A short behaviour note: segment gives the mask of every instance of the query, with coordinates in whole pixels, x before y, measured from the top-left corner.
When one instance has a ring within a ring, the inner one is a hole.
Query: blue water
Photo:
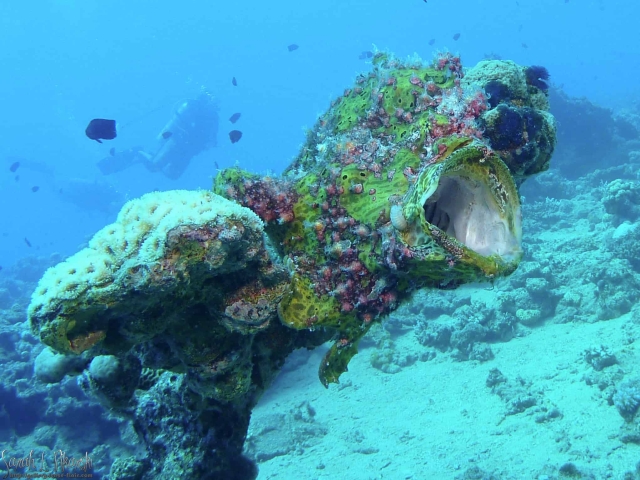
[[[128,199],[154,189],[209,188],[216,161],[220,169],[237,163],[248,169],[282,171],[304,140],[304,127],[312,126],[316,117],[366,67],[357,55],[374,47],[389,49],[402,57],[415,53],[428,60],[436,49],[446,48],[460,53],[467,66],[493,53],[523,64],[543,64],[551,72],[552,80],[570,94],[618,104],[638,96],[636,80],[640,64],[640,44],[635,19],[640,15],[640,6],[630,1],[475,1],[457,2],[408,0],[399,2],[330,0],[319,2],[122,1],[34,0],[22,2],[3,2],[0,6],[0,106],[0,207],[0,265],[7,267],[26,254],[72,253],[94,232],[114,219],[115,214],[87,211],[62,200],[59,191],[69,178],[106,181]],[[196,94],[203,85],[220,100],[222,124],[218,136],[218,146],[198,156],[179,180],[172,181],[139,166],[103,179],[95,164],[113,147],[120,149],[148,144],[167,121],[177,103]],[[94,117],[114,118],[123,126],[117,139],[100,145],[84,137],[85,124]],[[17,182],[8,167],[16,158],[44,164],[55,172],[54,178],[24,167]],[[226,136],[232,125],[225,120],[236,111],[243,117],[235,126],[245,134],[240,142],[232,145]],[[301,47],[290,53],[286,47],[293,42]],[[36,194],[30,190],[35,184],[41,187]],[[454,33],[462,34],[457,42],[452,40]],[[230,83],[235,75],[239,86]]]

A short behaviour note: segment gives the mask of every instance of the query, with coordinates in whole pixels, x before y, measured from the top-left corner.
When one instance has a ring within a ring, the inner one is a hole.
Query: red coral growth
[[[364,188],[362,184],[360,183],[359,183],[351,186],[350,189],[351,192],[356,194],[360,194],[362,193]]]
[[[295,218],[293,208],[298,198],[292,184],[271,178],[270,176],[259,180],[245,179],[242,185],[244,188],[244,196],[238,200],[241,204],[253,210],[261,219],[267,223],[275,221],[281,224],[292,222]]]
[[[69,346],[70,350],[77,354],[79,354],[89,349],[98,343],[106,338],[106,333],[103,331],[97,331],[93,332],[90,332],[84,335],[80,335],[69,341]]]
[[[454,135],[466,136],[479,138],[482,134],[480,131],[468,122],[457,118],[454,116],[449,116],[449,122],[445,124],[438,124],[435,118],[430,118],[430,132],[433,140]]]
[[[476,119],[480,117],[482,113],[486,111],[488,107],[486,97],[482,92],[478,92],[472,99],[468,101],[464,115],[464,119]]]
[[[410,83],[421,88],[424,88],[424,83],[416,76],[412,76],[410,79]]]

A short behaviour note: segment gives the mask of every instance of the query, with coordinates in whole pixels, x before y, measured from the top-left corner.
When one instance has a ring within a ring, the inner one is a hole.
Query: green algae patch
[[[429,113],[423,113],[418,116],[413,118],[411,122],[404,122],[396,118],[390,118],[390,126],[379,130],[380,132],[394,136],[394,140],[398,142],[409,139],[410,136],[417,133],[416,138],[417,142],[424,142],[427,136],[429,131],[430,117]]]
[[[262,177],[254,173],[243,170],[239,168],[228,168],[219,172],[213,180],[213,192],[228,199],[235,200],[238,195],[243,195],[245,191],[244,182],[248,179],[258,180]]]
[[[280,319],[286,326],[300,330],[301,329],[310,328],[316,325],[332,327],[336,328],[340,326],[340,318],[339,305],[335,299],[327,296],[318,296],[313,289],[310,280],[303,278],[296,274],[292,278],[290,291],[284,297],[280,303],[278,308],[278,312]]]
[[[343,168],[338,179],[337,184],[341,188],[343,193],[340,196],[340,204],[348,211],[350,215],[358,221],[369,224],[374,224],[378,216],[381,208],[385,206],[384,194],[381,190],[379,195],[377,190],[381,185],[371,172],[359,170],[356,165],[351,164]]]
[[[373,79],[369,79],[367,82],[348,90],[333,109],[334,134],[348,131],[358,124],[365,116],[367,112],[373,105],[372,98],[372,94],[375,83]]]
[[[425,81],[431,81],[436,84],[439,88],[443,89],[447,89],[455,87],[455,78],[453,75],[449,75],[445,69],[439,69],[432,67],[425,69]]]
[[[374,226],[380,217],[388,219],[390,205],[389,198],[394,197],[402,197],[409,189],[409,182],[403,172],[405,168],[418,169],[420,162],[419,157],[407,149],[401,149],[378,177],[369,171],[359,169],[355,163],[342,168],[337,184],[341,187],[343,192],[340,196],[340,203],[356,221]]]
[[[417,71],[410,69],[405,70],[395,70],[390,74],[389,78],[393,85],[386,85],[380,89],[384,97],[383,107],[390,116],[394,115],[397,109],[412,110],[416,107],[416,99],[417,93],[421,90],[418,86],[411,84],[411,79],[419,79],[421,75],[424,76],[424,71]]]

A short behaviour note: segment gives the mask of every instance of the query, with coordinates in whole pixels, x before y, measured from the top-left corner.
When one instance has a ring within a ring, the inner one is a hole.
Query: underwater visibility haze
[[[1,75],[0,222],[0,475],[13,478],[180,479],[640,479],[640,119],[638,5],[627,0],[380,1],[258,2],[41,0],[38,5],[10,1],[0,5]]]

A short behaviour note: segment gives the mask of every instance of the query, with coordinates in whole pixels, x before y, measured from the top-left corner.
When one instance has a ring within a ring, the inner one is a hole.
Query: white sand
[[[581,354],[590,346],[605,344],[627,365],[631,355],[637,363],[638,351],[636,345],[625,345],[625,338],[638,329],[628,315],[611,321],[591,324],[547,324],[533,330],[530,335],[492,346],[496,358],[485,363],[453,361],[448,354],[439,354],[433,361],[416,363],[393,375],[383,373],[370,366],[371,348],[364,350],[352,360],[349,371],[341,377],[341,384],[325,390],[316,378],[322,352],[297,352],[288,363],[300,364],[293,372],[286,369],[255,410],[252,425],[273,412],[288,412],[307,400],[316,411],[314,422],[329,429],[317,445],[260,463],[260,479],[453,479],[475,466],[500,479],[556,478],[559,466],[571,461],[587,478],[623,478],[625,471],[634,471],[640,456],[640,446],[620,442],[617,438],[624,421],[614,406],[608,405],[597,386],[588,386],[582,376],[593,370]],[[556,406],[563,416],[544,423],[535,423],[537,406],[518,414],[505,417],[506,403],[484,384],[491,368],[497,368],[513,383],[518,376],[533,384],[528,390],[539,392],[544,400],[540,405]],[[410,332],[396,339],[397,348],[419,352],[425,350]],[[294,430],[282,429],[292,443],[301,441]],[[616,364],[604,370],[621,368]]]

